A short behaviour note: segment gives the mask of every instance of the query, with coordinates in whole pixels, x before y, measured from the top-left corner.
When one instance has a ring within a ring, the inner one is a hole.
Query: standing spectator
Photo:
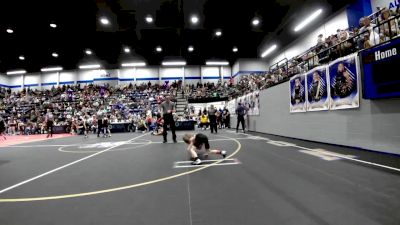
[[[100,106],[100,108],[98,112],[97,113],[97,122],[98,126],[97,131],[97,137],[101,136],[100,135],[100,133],[103,129],[103,121],[105,112],[104,111],[104,107],[102,106]],[[103,135],[105,134],[103,130]]]
[[[230,113],[228,109],[224,109],[223,114],[223,120],[225,128],[231,128],[230,125]]]
[[[171,100],[170,96],[167,96],[164,102],[160,104],[160,108],[163,114],[164,123],[163,126],[163,143],[167,143],[167,129],[169,124],[170,128],[170,129],[172,133],[174,143],[177,143],[175,131],[175,121],[174,121],[172,113],[175,112],[175,105]]]
[[[16,129],[17,123],[15,119],[13,118],[15,117],[10,118],[9,116],[8,121],[8,132],[9,136],[10,134],[14,135],[16,133]]]
[[[317,42],[317,46],[320,46],[324,44],[323,34],[319,34],[318,37]]]
[[[217,121],[218,129],[222,129],[222,113],[219,109],[216,114]]]
[[[47,112],[45,116],[46,125],[47,133],[48,131],[47,138],[52,137],[53,134],[54,116],[49,108],[48,110],[47,108]]]
[[[368,17],[364,17],[362,21],[364,26],[361,28],[360,29],[360,34],[365,34],[363,35],[362,35],[364,40],[369,40],[370,44],[373,46],[377,44],[379,44],[379,36],[376,28],[373,28],[377,25],[371,23],[371,19]]]
[[[238,103],[238,107],[236,109],[237,120],[236,133],[238,133],[239,124],[241,123],[242,125],[243,133],[245,133],[245,123],[244,116],[245,116],[247,112],[247,108],[240,103]]]
[[[390,40],[393,37],[397,35],[397,32],[398,28],[396,20],[393,19],[394,17],[390,15],[390,12],[392,12],[388,9],[384,9],[382,12],[380,20],[380,24],[383,24],[380,26],[381,36],[381,40],[384,41]],[[390,19],[390,23],[389,21]]]
[[[109,126],[111,122],[111,115],[109,115],[105,114],[103,118],[103,122],[104,136],[102,137],[111,137],[111,130]]]
[[[4,135],[5,129],[6,131],[5,122],[2,116],[0,116],[0,137],[1,135],[4,139],[5,141],[6,139],[6,137]]]

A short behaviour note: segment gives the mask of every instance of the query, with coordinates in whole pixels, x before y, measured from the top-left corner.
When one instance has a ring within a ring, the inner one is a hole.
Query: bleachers
[[[362,18],[362,21],[367,19],[378,23],[374,25],[361,27],[350,30],[341,30],[339,34],[332,35],[305,52],[291,59],[284,59],[270,66],[269,71],[262,75],[257,75],[253,74],[242,76],[237,86],[239,94],[244,94],[253,90],[261,90],[267,88],[286,82],[294,75],[306,72],[320,65],[326,64],[338,58],[346,56],[399,37],[400,33],[399,23],[400,17],[400,12],[393,12],[387,9],[382,9],[377,12]],[[383,14],[389,13],[384,20]]]

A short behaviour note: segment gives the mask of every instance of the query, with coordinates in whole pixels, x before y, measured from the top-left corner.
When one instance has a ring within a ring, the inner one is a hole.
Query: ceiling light
[[[258,18],[254,18],[252,21],[252,25],[255,26],[259,25],[260,24],[260,20]]]
[[[277,45],[275,44],[273,45],[267,49],[267,50],[262,53],[261,57],[263,58],[270,54],[272,52],[277,48]]]
[[[148,23],[152,23],[153,21],[153,17],[150,15],[149,15],[145,17],[146,22]]]
[[[54,23],[52,23],[51,22],[50,27],[55,28],[58,26]]]
[[[126,63],[122,63],[121,66],[124,67],[141,67],[146,66],[146,63],[144,62],[130,62]]]
[[[81,65],[80,64],[79,69],[97,69],[101,67],[101,65],[97,64],[91,64],[87,65]]]
[[[313,13],[303,21],[295,27],[294,31],[297,32],[304,28],[306,26],[311,22],[317,18],[322,12],[322,9],[319,9]]]
[[[12,29],[7,29],[6,32],[10,34],[14,32]]]
[[[193,15],[190,19],[191,23],[195,25],[196,24],[199,22],[199,17],[198,17],[194,15],[194,17]]]
[[[64,68],[61,67],[50,67],[46,68],[42,68],[41,71],[43,72],[47,72],[60,71]]]
[[[206,65],[214,65],[214,66],[216,65],[221,66],[225,65],[229,65],[229,62],[225,61],[206,61]]]
[[[162,62],[162,65],[165,66],[182,66],[186,65],[186,62],[184,61],[169,61],[165,62]]]
[[[220,35],[221,37],[222,33],[221,31],[217,31],[216,30],[215,35],[219,37]]]
[[[157,52],[161,52],[162,50],[162,48],[161,47],[157,47],[156,50]]]
[[[193,46],[189,46],[188,49],[189,52],[193,52],[194,51],[194,47]]]
[[[101,24],[105,25],[109,25],[110,23],[110,21],[105,17],[104,17],[100,18],[100,20]]]
[[[53,54],[52,52],[52,56],[56,58],[58,57],[58,53],[54,52]]]
[[[92,55],[94,53],[90,50],[86,50],[85,53],[88,55]]]
[[[15,75],[24,74],[27,72],[24,70],[18,70],[14,71],[9,71],[5,74],[10,75]]]
[[[126,53],[130,53],[130,48],[126,47],[124,49],[125,54]]]
[[[235,47],[231,50],[234,52],[238,52],[238,49],[239,48]]]
[[[20,57],[19,55],[19,60],[25,60],[25,58],[22,54]]]

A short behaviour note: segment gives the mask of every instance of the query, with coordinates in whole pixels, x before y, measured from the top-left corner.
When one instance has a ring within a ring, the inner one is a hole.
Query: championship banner
[[[314,68],[314,69],[306,73],[307,89],[307,111],[315,111],[328,110],[329,108],[328,82],[327,71],[327,67],[325,66]]]
[[[228,101],[226,105],[227,110],[229,111],[231,115],[235,115],[236,114],[235,109],[236,111],[236,99],[234,99],[229,101]]]
[[[289,84],[290,98],[290,111],[291,113],[300,112],[306,112],[306,97],[307,93],[306,88],[306,76],[303,74],[299,75],[297,75],[292,77],[290,80]]]
[[[259,115],[259,107],[260,103],[259,96],[259,91],[255,91],[251,93],[237,98],[237,104],[240,103],[248,109],[247,115]]]
[[[359,89],[358,84],[359,76],[358,61],[355,53],[349,56],[335,60],[334,62],[330,63],[328,67],[329,69],[330,91],[330,109],[333,110],[339,109],[358,108],[359,106]]]

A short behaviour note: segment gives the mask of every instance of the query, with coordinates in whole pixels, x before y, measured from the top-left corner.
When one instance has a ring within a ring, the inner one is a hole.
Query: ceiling
[[[279,0],[275,1],[259,0],[234,1],[230,0],[164,0],[160,1],[150,0],[74,0],[63,1],[57,0],[43,0],[39,1],[25,0],[15,0],[0,2],[0,73],[13,69],[25,69],[29,72],[35,72],[46,66],[59,65],[66,69],[74,69],[83,61],[99,60],[108,68],[118,68],[121,62],[137,55],[143,57],[149,65],[160,65],[163,60],[177,57],[185,59],[191,65],[203,65],[207,59],[225,59],[232,63],[239,58],[257,58],[257,48],[266,38],[275,34],[294,14],[300,5],[304,5],[306,1],[296,0]],[[332,12],[346,5],[347,1],[338,0],[326,2],[335,3]],[[189,21],[192,14],[199,16],[200,20],[199,25],[193,26]],[[258,27],[252,27],[251,22],[254,17],[259,17],[262,21]],[[99,17],[106,17],[111,22],[109,26],[102,25],[99,21]],[[150,14],[154,19],[154,24],[146,24],[145,17]],[[85,49],[91,49],[95,54],[89,58],[85,54]],[[214,33],[217,29],[221,29],[223,35],[217,38]],[[123,47],[128,47],[132,50],[130,54],[123,53]],[[156,46],[161,46],[164,50],[160,53],[155,51]],[[188,46],[194,46],[194,52],[188,52]],[[58,28],[51,28],[50,23],[56,23]],[[5,32],[9,28],[14,29],[12,34]],[[59,54],[58,58],[51,57],[53,52]],[[238,52],[231,51],[234,46],[238,47]],[[26,58],[22,61],[18,59],[21,54]]]

